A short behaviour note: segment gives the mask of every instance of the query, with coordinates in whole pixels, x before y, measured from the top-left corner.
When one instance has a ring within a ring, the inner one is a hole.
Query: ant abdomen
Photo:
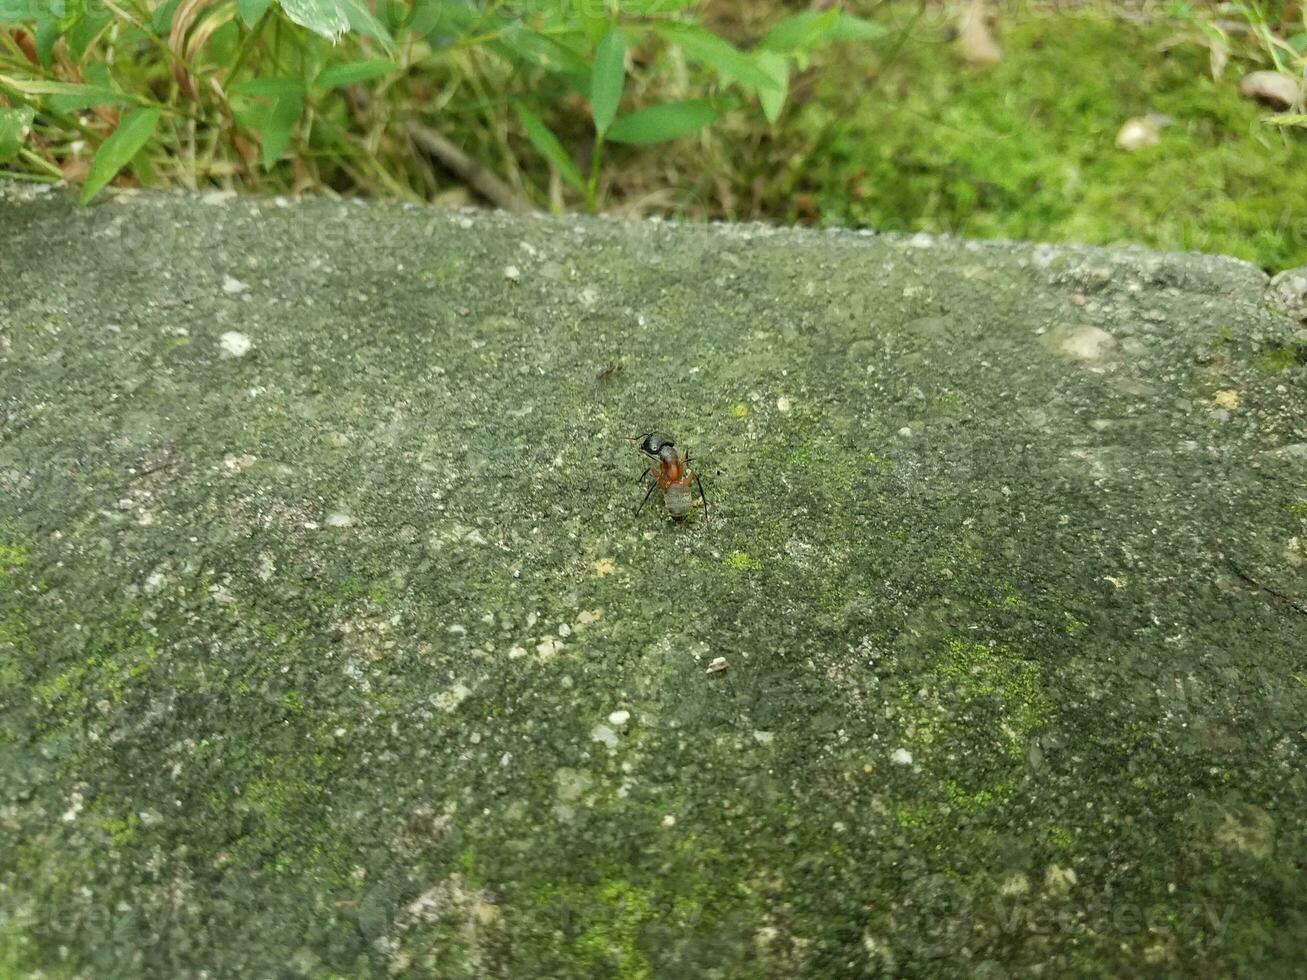
[[[674,520],[679,521],[683,520],[695,506],[695,500],[688,485],[674,484],[667,487],[663,492],[665,505],[669,515]]]

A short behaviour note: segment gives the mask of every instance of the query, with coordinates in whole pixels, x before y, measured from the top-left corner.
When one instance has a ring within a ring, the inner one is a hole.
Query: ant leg
[[[652,467],[649,467],[643,472],[638,481],[638,485],[643,485],[646,479],[652,471]]]
[[[700,493],[701,499],[704,510],[705,523],[709,520],[708,502],[707,502],[702,483],[697,473],[694,476],[694,481]]]
[[[644,498],[634,514],[638,515],[656,487],[658,486],[656,481],[650,484]]]

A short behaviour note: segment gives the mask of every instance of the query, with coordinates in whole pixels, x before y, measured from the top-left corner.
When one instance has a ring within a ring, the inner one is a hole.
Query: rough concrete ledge
[[[9,187],[0,204],[0,975],[65,976],[814,977],[892,975],[1288,975],[1299,969],[1307,927],[1307,348],[1298,325],[1265,306],[1261,271],[1218,257],[839,233],[465,214],[392,206],[127,193],[79,210],[63,195]],[[633,436],[656,427],[693,452],[713,518],[673,525],[655,498],[640,514]]]

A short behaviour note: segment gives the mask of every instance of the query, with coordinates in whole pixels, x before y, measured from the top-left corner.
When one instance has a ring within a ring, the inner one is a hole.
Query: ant
[[[637,515],[648,500],[655,488],[661,489],[667,510],[671,518],[678,523],[684,520],[693,506],[691,483],[697,487],[704,511],[704,519],[708,520],[708,505],[699,476],[688,469],[691,459],[688,449],[683,456],[678,456],[673,438],[663,433],[649,432],[639,437],[638,451],[655,462],[640,477],[639,483],[643,486],[647,478],[653,476],[641,505],[636,510]]]

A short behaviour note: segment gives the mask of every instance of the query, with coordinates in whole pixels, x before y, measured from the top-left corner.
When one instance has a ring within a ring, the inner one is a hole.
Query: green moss
[[[752,558],[743,551],[733,551],[723,559],[723,563],[728,567],[744,572],[757,573],[761,572],[762,562],[758,559]]]
[[[608,962],[616,977],[644,980],[652,975],[650,964],[637,945],[641,926],[653,918],[652,894],[650,890],[637,888],[625,881],[618,880],[605,883],[599,888],[599,894],[610,913],[609,919],[591,922],[577,941],[577,950],[586,965]]]
[[[147,673],[158,658],[158,648],[139,627],[139,611],[130,605],[117,621],[91,640],[89,651],[83,659],[66,667],[36,686],[36,697],[49,709],[64,708],[70,710],[82,702],[93,703],[104,698],[114,703],[121,700],[133,682]]]
[[[35,955],[35,946],[17,920],[6,916],[0,918],[0,976],[17,978],[38,975],[38,962],[40,966],[39,975],[45,977],[57,977],[68,976],[72,971],[56,967],[52,970],[49,963],[43,962]]]
[[[942,832],[941,813],[996,814],[1016,790],[1032,737],[1046,722],[1051,703],[1042,691],[1038,670],[1006,647],[954,639],[931,655],[922,678],[900,688],[899,706],[906,723],[903,743],[912,747],[917,762],[938,781],[922,800],[896,808],[895,817],[899,826],[918,835],[923,845],[936,840]]]
[[[12,542],[0,541],[0,580],[9,571],[23,566],[27,562],[28,552],[25,546]]]
[[[1300,366],[1307,361],[1307,350],[1289,345],[1285,345],[1267,352],[1258,359],[1257,366],[1263,370],[1273,372],[1286,371]]]
[[[25,546],[13,541],[0,541],[0,695],[20,685],[22,680],[17,653],[31,651],[28,630],[15,595],[14,572],[25,565],[28,559],[28,551]]]
[[[116,848],[127,847],[134,842],[137,829],[140,823],[139,818],[134,814],[128,814],[122,817],[100,813],[96,813],[93,817],[94,822],[108,837],[112,845]]]
[[[1119,19],[1059,12],[1057,16],[1027,16],[1004,20],[1000,34],[1003,62],[986,70],[960,69],[954,51],[926,30],[911,31],[892,47],[856,48],[843,56],[858,63],[831,68],[818,80],[818,96],[789,118],[780,150],[791,162],[776,207],[799,220],[814,203],[824,221],[899,230],[923,230],[972,236],[1111,244],[1127,240],[1170,250],[1197,250],[1235,255],[1275,271],[1307,261],[1307,184],[1282,177],[1307,171],[1307,141],[1302,133],[1263,126],[1259,106],[1239,96],[1232,68],[1221,81],[1212,81],[1205,47],[1173,42],[1187,29],[1168,22],[1134,26]],[[1172,118],[1158,145],[1127,154],[1114,147],[1115,134],[1128,118],[1152,111]],[[849,72],[862,72],[867,85],[845,86]]]
[[[1027,739],[1044,722],[1049,703],[1040,690],[1037,669],[1006,648],[955,640],[949,644],[931,672],[934,677],[950,683],[967,699],[997,698],[1002,706],[1002,734],[1011,754],[1023,756]]]
[[[1063,613],[1063,628],[1065,632],[1069,637],[1074,638],[1081,636],[1089,629],[1089,624],[1069,613]]]

